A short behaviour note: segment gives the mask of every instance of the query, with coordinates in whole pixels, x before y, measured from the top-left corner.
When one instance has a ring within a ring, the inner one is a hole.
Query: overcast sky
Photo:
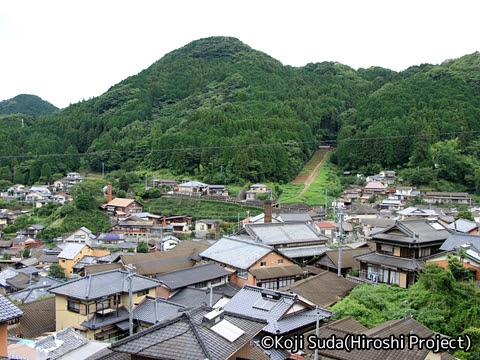
[[[211,36],[232,36],[280,61],[285,65],[302,66],[310,62],[337,61],[357,69],[361,67],[380,66],[398,71],[423,63],[439,64],[447,59],[457,58],[480,50],[479,22],[480,0],[435,1],[425,0],[328,0],[297,1],[205,0],[140,0],[134,1],[114,0],[1,0],[0,5],[0,101],[23,93],[36,95],[60,108],[100,95],[110,87],[129,76],[137,74],[167,53],[198,39]]]

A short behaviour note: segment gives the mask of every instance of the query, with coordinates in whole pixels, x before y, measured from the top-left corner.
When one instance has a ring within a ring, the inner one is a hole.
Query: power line
[[[27,155],[1,155],[0,159],[24,159],[50,157],[85,157],[99,155],[122,154],[141,154],[183,151],[220,150],[218,149],[238,149],[251,147],[255,147],[292,146],[314,144],[319,145],[323,144],[333,146],[346,142],[358,142],[378,140],[398,139],[405,138],[415,138],[428,137],[447,136],[467,134],[473,134],[480,133],[480,130],[473,130],[469,131],[448,132],[438,133],[429,133],[402,135],[371,137],[354,138],[335,140],[305,141],[306,142],[291,141],[279,143],[251,144],[231,145],[203,146],[179,148],[157,149],[127,150],[105,150],[92,152],[78,153],[31,154]]]

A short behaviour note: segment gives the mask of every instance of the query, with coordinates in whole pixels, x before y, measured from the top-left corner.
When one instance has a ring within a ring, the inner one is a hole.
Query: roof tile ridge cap
[[[181,314],[183,315],[181,316],[185,316],[188,322],[189,323],[193,333],[197,340],[201,348],[205,355],[205,358],[208,359],[212,360],[215,358],[211,356],[211,355],[209,351],[204,343],[203,339],[200,334],[197,328],[198,325],[195,323],[189,311]]]

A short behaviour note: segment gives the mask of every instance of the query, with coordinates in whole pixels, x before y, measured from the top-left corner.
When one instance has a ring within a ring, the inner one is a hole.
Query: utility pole
[[[133,334],[133,291],[132,286],[133,270],[133,266],[134,265],[130,264],[127,267],[128,271],[128,275],[127,276],[129,283],[129,335],[132,336]]]
[[[339,248],[338,258],[338,262],[337,267],[338,265],[337,274],[339,276],[341,276],[342,255],[343,231],[343,207],[342,207],[339,202],[338,206],[339,216],[339,238],[338,240],[339,244],[338,248]]]
[[[318,306],[316,306],[316,332],[315,330],[316,337],[318,340],[319,330],[319,313]],[[314,358],[314,360],[318,360],[318,347],[315,347]]]
[[[325,189],[325,215],[329,214],[328,213],[328,189]]]

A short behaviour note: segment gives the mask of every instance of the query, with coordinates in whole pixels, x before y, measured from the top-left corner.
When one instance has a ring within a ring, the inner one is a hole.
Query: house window
[[[263,267],[267,266],[267,263],[266,262],[262,262],[261,261],[260,266]]]
[[[388,254],[392,254],[393,252],[393,246],[391,245],[381,244],[381,247],[382,253]]]
[[[283,264],[284,263],[283,259],[278,259],[278,264]]]
[[[423,257],[428,256],[431,254],[431,248],[420,248],[419,251],[419,257]]]
[[[204,288],[208,286],[208,282],[207,281],[204,281],[197,283],[193,286],[196,288]]]
[[[248,275],[248,271],[243,269],[237,269],[237,277],[244,279],[247,279]]]
[[[211,282],[212,286],[214,284],[217,284],[222,282],[222,277],[218,277],[220,278],[213,279]]]
[[[82,315],[86,315],[86,305],[79,302],[80,301],[68,300],[67,303],[67,307],[68,311],[69,311],[81,314]]]
[[[390,279],[389,283],[391,284],[395,284],[399,285],[400,283],[400,273],[396,271],[390,270]]]
[[[145,289],[145,290],[140,291],[136,293],[137,297],[147,295],[149,294],[149,289]]]

